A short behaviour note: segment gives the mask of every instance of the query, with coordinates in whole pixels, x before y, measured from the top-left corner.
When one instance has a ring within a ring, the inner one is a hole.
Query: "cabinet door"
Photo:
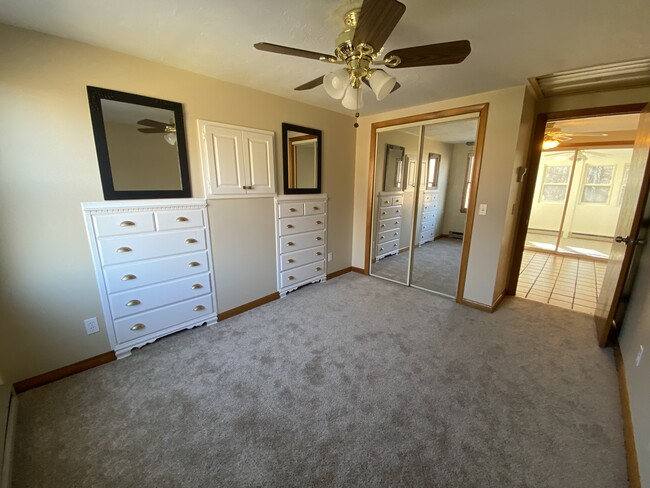
[[[245,166],[246,178],[249,194],[275,194],[275,186],[274,154],[273,143],[273,135],[269,134],[255,132],[243,131],[243,137],[245,145],[245,153],[244,157],[247,164]]]
[[[208,163],[209,172],[207,190],[208,194],[246,194],[247,179],[245,172],[246,162],[243,148],[242,131],[208,125],[204,125],[203,142],[204,157]]]

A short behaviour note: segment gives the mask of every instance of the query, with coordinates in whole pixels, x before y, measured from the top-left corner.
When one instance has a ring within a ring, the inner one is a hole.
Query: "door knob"
[[[641,245],[645,244],[645,240],[643,239],[635,239],[630,236],[625,237],[621,236],[616,236],[614,240],[618,243],[623,243],[626,245],[635,245],[633,244]]]

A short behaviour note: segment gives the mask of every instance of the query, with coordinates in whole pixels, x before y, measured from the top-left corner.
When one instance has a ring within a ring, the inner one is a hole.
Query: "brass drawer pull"
[[[289,276],[288,278],[289,280],[293,280],[296,278],[293,276]]]
[[[321,256],[322,254],[323,253],[319,251],[317,252],[316,253],[317,256]]]
[[[317,221],[316,222],[317,225],[321,225],[323,222],[319,220]]]
[[[205,306],[201,305],[198,305],[193,308],[194,311],[200,311],[205,310]]]
[[[189,219],[183,216],[181,216],[176,218],[176,222],[188,222],[189,220]]]
[[[132,252],[132,249],[128,247],[121,247],[116,250],[117,253],[123,253]]]
[[[141,304],[141,301],[135,299],[127,302],[126,305],[128,307],[136,306]]]
[[[123,281],[128,281],[133,280],[137,278],[137,276],[132,274],[126,274],[120,279]]]
[[[316,211],[321,209],[317,206],[313,206],[313,210],[314,210]]]
[[[382,215],[386,215],[386,212],[384,211],[380,214]]]
[[[296,245],[292,242],[289,242],[288,241],[287,246],[293,246]]]
[[[322,241],[322,237],[318,236],[317,238],[316,236],[316,240],[320,241],[321,239]]]
[[[130,221],[126,220],[128,221],[123,221],[120,223],[120,227],[128,227],[137,225],[132,221]]]
[[[195,261],[188,263],[188,267],[196,267],[200,266],[200,263]]]
[[[293,263],[296,261],[293,259],[288,259],[288,263]]]
[[[290,224],[289,223],[286,227],[289,229],[295,228],[294,227],[294,225]]]
[[[191,287],[192,290],[194,290],[203,288],[203,285],[199,284],[193,284]]]
[[[296,210],[297,209],[293,208],[288,209],[291,211],[289,212],[296,212]]]
[[[137,323],[130,328],[130,330],[135,331],[137,331],[145,329],[145,324],[141,323]]]
[[[199,242],[195,239],[193,238],[189,238],[185,240],[185,243],[188,244],[193,244]]]

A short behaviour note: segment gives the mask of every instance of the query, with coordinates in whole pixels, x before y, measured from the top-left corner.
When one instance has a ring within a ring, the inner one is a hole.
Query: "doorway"
[[[381,127],[373,127],[372,178],[369,235],[367,241],[367,269],[370,275],[421,289],[461,301],[464,278],[464,265],[469,244],[468,221],[472,220],[482,141],[480,126],[486,114],[487,105],[438,113],[415,121],[394,121]]]

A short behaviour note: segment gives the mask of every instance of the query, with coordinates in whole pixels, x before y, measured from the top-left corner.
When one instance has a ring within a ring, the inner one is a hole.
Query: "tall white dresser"
[[[214,324],[217,320],[217,309],[212,274],[212,261],[206,202],[200,199],[167,199],[94,202],[82,204],[109,341],[118,358],[130,355],[131,350],[182,329]]]
[[[327,194],[315,194],[313,195],[284,195],[276,197],[276,218],[277,282],[278,290],[281,296],[306,284],[325,281],[326,277],[327,247]]]
[[[438,191],[424,191],[422,197],[421,212],[419,222],[420,226],[419,245],[435,240],[437,235],[438,207]]]
[[[376,238],[375,246],[376,245],[375,253],[376,261],[387,256],[399,253],[400,247],[400,239],[402,220],[403,192],[380,192],[379,197],[377,211]]]

